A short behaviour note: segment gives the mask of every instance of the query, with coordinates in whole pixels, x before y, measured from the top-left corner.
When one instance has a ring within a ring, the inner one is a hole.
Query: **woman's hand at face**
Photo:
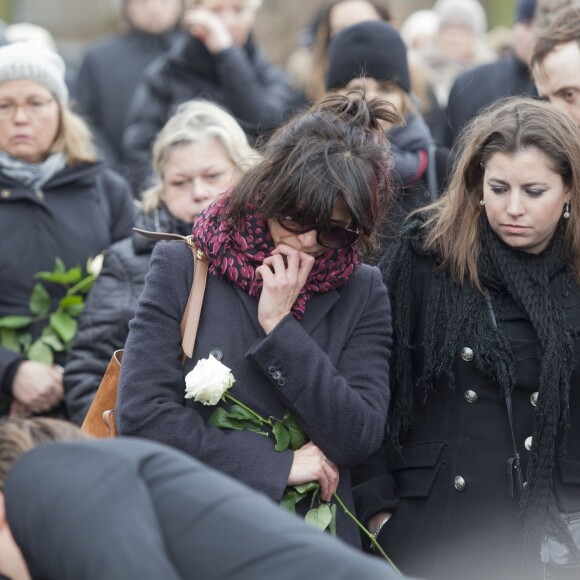
[[[189,10],[185,13],[183,20],[191,35],[201,41],[206,47],[210,53],[216,54],[233,46],[233,39],[228,29],[222,19],[211,11],[202,7],[197,7]]]
[[[309,274],[314,264],[314,257],[284,244],[280,244],[256,271],[257,278],[264,280],[258,307],[258,320],[265,333],[269,334],[278,323],[289,314],[307,280]]]
[[[337,466],[325,456],[323,452],[313,443],[310,442],[294,452],[294,457],[287,484],[290,486],[299,485],[315,481],[319,483],[320,487],[320,496],[323,501],[327,502],[331,500],[333,495],[337,488],[339,481],[339,472]]]
[[[12,389],[12,396],[31,413],[39,413],[46,412],[57,406],[62,400],[64,396],[63,380],[62,373],[52,366],[34,361],[25,361],[19,365],[13,380]]]

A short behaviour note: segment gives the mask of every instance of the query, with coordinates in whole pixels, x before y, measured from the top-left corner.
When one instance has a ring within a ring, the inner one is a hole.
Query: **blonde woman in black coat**
[[[0,316],[32,316],[29,305],[32,289],[36,283],[35,274],[42,271],[53,271],[58,256],[67,268],[85,265],[89,257],[95,257],[114,242],[130,235],[134,211],[129,186],[122,178],[97,161],[89,130],[81,119],[69,110],[64,63],[57,54],[35,43],[16,43],[0,49],[0,231],[2,235],[0,258]],[[63,401],[62,373],[54,366],[27,360],[19,353],[0,346],[0,412],[26,415],[54,411]],[[66,290],[61,286],[46,284],[53,306],[64,296]],[[41,335],[41,328],[35,324],[30,331],[34,339]],[[64,359],[61,354],[55,361],[63,365]]]
[[[236,184],[242,175],[260,160],[259,154],[251,148],[242,129],[230,115],[215,104],[205,101],[192,101],[182,105],[159,134],[153,148],[153,163],[155,182],[143,195],[135,220],[137,226],[150,231],[189,234],[195,217],[219,195]],[[64,380],[66,405],[72,421],[81,425],[95,395],[113,352],[123,347],[128,334],[128,325],[135,312],[144,284],[155,242],[134,231],[132,236],[114,244],[107,252],[101,272],[88,297],[85,309],[79,321],[79,329],[65,366]]]
[[[391,294],[395,342],[391,370],[392,396],[386,447],[359,469],[357,495],[359,514],[404,573],[441,580],[478,579],[576,578],[577,570],[558,570],[548,561],[543,541],[547,534],[571,542],[558,512],[580,512],[580,131],[567,115],[546,103],[521,98],[504,102],[474,120],[462,140],[457,168],[446,193],[437,203],[415,214],[380,265]]]

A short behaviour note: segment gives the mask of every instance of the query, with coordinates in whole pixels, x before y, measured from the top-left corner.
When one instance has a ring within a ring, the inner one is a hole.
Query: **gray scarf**
[[[66,160],[63,153],[55,153],[51,155],[42,163],[29,163],[10,156],[0,150],[0,171],[7,176],[24,185],[35,189],[39,189],[53,177],[53,176],[64,168],[66,164]]]

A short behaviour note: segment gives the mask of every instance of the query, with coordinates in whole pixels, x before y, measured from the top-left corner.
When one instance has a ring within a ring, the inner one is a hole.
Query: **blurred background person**
[[[123,0],[123,15],[125,22],[125,31],[98,41],[88,47],[79,71],[74,95],[79,111],[91,126],[100,153],[110,167],[127,176],[128,172],[123,155],[123,137],[129,105],[145,68],[155,59],[169,50],[180,35],[178,24],[183,10],[183,0]]]
[[[430,80],[428,66],[426,61],[434,50],[435,40],[439,27],[439,16],[432,10],[419,10],[410,14],[403,23],[400,30],[401,36],[407,47],[407,57],[411,81],[411,88],[416,100],[416,105],[428,126],[434,139],[440,143],[443,134],[446,121]]]
[[[406,47],[399,33],[388,23],[381,21],[369,21],[345,28],[336,35],[330,45],[326,85],[328,90],[344,93],[359,89],[369,97],[375,97],[392,105],[400,115],[401,121],[394,126],[383,124],[383,129],[388,140],[394,161],[393,176],[394,195],[387,213],[382,233],[381,252],[396,237],[406,217],[410,212],[439,198],[445,180],[448,151],[435,144],[428,128],[418,111],[412,98]]]
[[[188,32],[166,55],[159,58],[148,67],[130,105],[124,141],[126,156],[131,168],[132,182],[136,193],[142,189],[150,173],[150,149],[156,135],[179,104],[195,98],[205,98],[223,106],[252,138],[272,130],[283,120],[295,95],[289,76],[266,58],[253,39],[252,30],[261,0],[194,0],[193,7],[185,12],[184,22]]]
[[[535,33],[539,34],[544,30],[548,28],[561,13],[571,8],[580,8],[580,0],[537,0],[537,7],[535,15],[534,25]]]
[[[0,45],[11,44],[17,42],[36,42],[41,44],[48,49],[58,53],[59,51],[55,39],[49,30],[39,25],[28,22],[16,22],[6,26],[3,31],[3,37],[0,36]],[[65,77],[65,81],[70,95],[74,90],[76,79],[76,72],[71,66],[66,66]]]
[[[512,28],[512,51],[495,61],[463,72],[455,81],[450,92],[446,110],[447,123],[443,141],[448,147],[452,147],[456,137],[463,127],[484,108],[499,98],[510,96],[536,96],[537,92],[529,68],[533,45],[533,25],[536,0],[518,0],[515,15],[515,22]]]
[[[483,7],[478,0],[437,0],[432,9],[439,18],[439,25],[433,49],[430,53],[426,53],[424,60],[427,67],[429,81],[433,88],[439,104],[442,108],[446,106],[449,92],[456,77],[465,69],[493,59],[493,54],[487,47],[485,43],[485,34],[487,30],[487,18]]]
[[[570,8],[563,11],[547,28],[540,32],[534,45],[531,63],[532,72],[538,89],[539,95],[567,113],[573,119],[576,124],[580,125],[580,8]]]
[[[192,101],[182,105],[159,134],[153,148],[153,164],[155,183],[143,195],[136,218],[136,226],[150,231],[191,234],[194,218],[220,194],[233,186],[246,171],[259,161],[259,155],[251,147],[244,132],[229,114],[214,104],[204,101]],[[85,309],[79,321],[79,329],[66,363],[64,378],[66,404],[71,420],[81,425],[84,419],[114,351],[123,347],[128,334],[128,325],[136,310],[138,297],[141,293],[155,241],[134,232],[131,237],[114,244],[107,252],[101,272],[88,297]]]
[[[328,63],[328,55],[329,45],[334,35],[344,28],[361,22],[379,20],[391,23],[393,15],[387,2],[379,0],[332,0],[325,5],[315,17],[317,27],[312,48],[310,67],[305,91],[307,99],[313,102],[322,97],[326,92],[326,79]]]
[[[133,205],[128,183],[97,161],[90,133],[83,121],[69,110],[64,63],[57,54],[36,43],[16,43],[0,48],[0,230],[2,234],[0,266],[2,289],[0,296],[0,317],[11,315],[31,316],[29,303],[37,272],[53,270],[57,256],[67,268],[83,265],[114,242],[130,235],[133,221]],[[0,346],[0,385],[4,402],[9,403],[13,413],[32,414],[49,412],[60,406],[64,395],[61,373],[53,366],[27,360],[19,353]],[[51,300],[55,305],[67,291],[61,286],[45,284]],[[37,323],[31,330],[33,338],[39,337],[42,329]],[[55,360],[63,364],[62,355]]]

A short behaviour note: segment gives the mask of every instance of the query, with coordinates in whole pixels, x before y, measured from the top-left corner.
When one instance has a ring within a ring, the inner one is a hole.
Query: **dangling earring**
[[[479,202],[479,204],[481,207],[485,206],[485,200],[483,199],[482,198]]]
[[[564,206],[564,209],[563,218],[567,220],[570,218],[570,203],[568,202],[566,202]]]

